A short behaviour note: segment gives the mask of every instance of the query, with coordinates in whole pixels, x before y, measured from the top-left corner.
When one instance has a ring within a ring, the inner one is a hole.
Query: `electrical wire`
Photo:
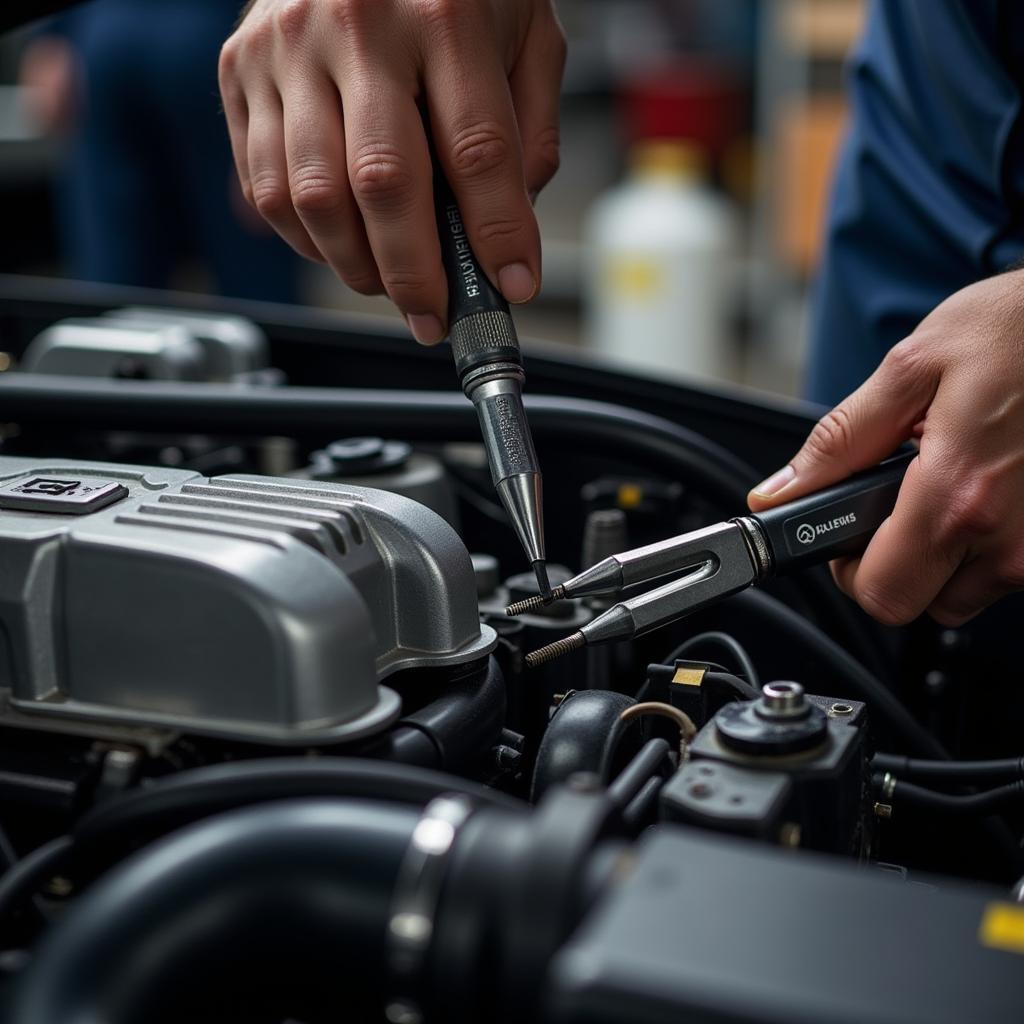
[[[918,759],[887,753],[876,753],[870,762],[876,772],[887,772],[901,779],[922,780],[951,785],[977,785],[985,783],[996,783],[1024,779],[1024,755],[1018,757],[992,760],[958,761],[935,761]]]
[[[770,622],[780,644],[788,643],[801,647],[829,666],[837,685],[846,688],[851,696],[864,700],[872,714],[886,723],[895,736],[899,737],[913,753],[948,761],[949,755],[939,740],[928,731],[881,681],[869,672],[843,648],[786,605],[762,591],[751,589],[733,596],[729,603],[743,607],[757,617]]]
[[[665,660],[665,664],[671,664],[676,660],[692,654],[698,648],[709,646],[729,653],[735,663],[729,667],[739,670],[738,674],[743,676],[752,686],[760,688],[759,675],[749,654],[742,644],[732,636],[720,631],[708,631],[687,639],[672,651]]]
[[[648,701],[635,704],[622,711],[619,717],[621,721],[627,721],[647,715],[654,715],[671,719],[680,729],[679,749],[680,762],[685,761],[688,755],[688,745],[698,731],[691,718],[683,711],[668,703],[653,701]]]
[[[899,780],[890,780],[886,800],[895,808],[902,805],[954,816],[968,816],[981,817],[995,814],[1007,808],[1020,807],[1024,800],[1024,780],[1019,780],[1004,786],[969,795],[956,795],[939,792]],[[876,788],[882,789],[885,782],[875,778]]]

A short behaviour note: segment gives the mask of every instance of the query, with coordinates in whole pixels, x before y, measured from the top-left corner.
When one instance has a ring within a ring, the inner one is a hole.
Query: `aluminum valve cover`
[[[0,722],[66,727],[77,722],[138,726],[281,744],[315,744],[354,738],[385,728],[400,713],[399,697],[380,682],[400,668],[453,665],[478,659],[494,648],[494,632],[479,623],[472,565],[460,538],[440,516],[411,500],[380,490],[320,482],[239,475],[208,479],[187,471],[0,456]]]

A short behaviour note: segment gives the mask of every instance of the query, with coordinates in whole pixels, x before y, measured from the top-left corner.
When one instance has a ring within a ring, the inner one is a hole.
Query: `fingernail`
[[[498,272],[498,283],[501,291],[508,302],[515,304],[521,304],[530,301],[537,292],[537,283],[529,267],[521,263],[517,263],[505,267]]]
[[[442,341],[445,335],[445,330],[439,318],[432,314],[409,314],[406,319],[410,330],[416,341],[423,345],[434,345]]]
[[[796,471],[792,465],[787,465],[753,488],[753,493],[763,497],[773,497],[794,480],[796,476]]]

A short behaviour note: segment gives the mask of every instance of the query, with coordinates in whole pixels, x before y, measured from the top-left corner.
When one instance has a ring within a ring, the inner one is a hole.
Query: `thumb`
[[[789,463],[753,488],[748,495],[748,506],[756,512],[822,489],[878,463],[913,435],[915,427],[924,416],[938,386],[938,371],[916,357],[914,338],[902,342],[890,351],[876,372],[858,389],[824,416],[814,427],[804,444]]]

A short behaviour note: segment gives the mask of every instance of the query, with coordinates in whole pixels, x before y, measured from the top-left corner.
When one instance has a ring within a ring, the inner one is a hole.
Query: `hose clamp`
[[[428,804],[415,828],[399,871],[391,905],[387,935],[388,955],[393,993],[387,1003],[385,1013],[390,1024],[421,1024],[424,1017],[418,997],[425,963],[431,944],[439,898],[450,855],[459,831],[476,809],[466,796],[451,794],[436,798]]]

